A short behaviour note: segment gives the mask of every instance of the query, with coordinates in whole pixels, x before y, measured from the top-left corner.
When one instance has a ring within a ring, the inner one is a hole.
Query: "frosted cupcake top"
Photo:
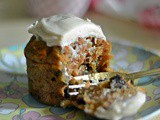
[[[47,44],[47,46],[65,46],[77,41],[79,37],[85,38],[84,37],[94,36],[105,40],[106,39],[103,33],[101,27],[93,23],[89,20],[84,20],[75,16],[67,14],[68,15],[55,15],[47,18],[43,18],[30,25],[28,29],[28,32],[36,36],[37,40],[42,40],[46,42]]]

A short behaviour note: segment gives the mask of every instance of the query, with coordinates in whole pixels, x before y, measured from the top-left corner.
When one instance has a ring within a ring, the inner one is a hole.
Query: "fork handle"
[[[135,80],[133,79],[136,79],[147,76],[159,74],[160,76],[160,68],[156,68],[158,69],[154,69],[145,71],[137,72],[129,74],[128,78],[129,76],[129,79]]]

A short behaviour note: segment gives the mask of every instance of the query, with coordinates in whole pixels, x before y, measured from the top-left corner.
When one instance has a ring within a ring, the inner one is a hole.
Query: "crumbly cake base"
[[[112,110],[116,109],[111,107],[121,101],[121,103],[126,100],[130,99],[138,94],[139,92],[145,95],[145,91],[143,88],[134,86],[132,85],[131,81],[126,82],[123,78],[118,75],[116,75],[111,78],[106,80],[107,81],[102,82],[97,85],[89,86],[90,87],[85,87],[79,90],[79,94],[74,98],[73,102],[74,106],[78,107],[80,109],[85,111],[86,113],[91,115],[92,116],[96,116],[97,113],[102,109],[104,109],[101,111],[112,111]],[[115,114],[117,114],[116,112]]]
[[[27,45],[24,52],[26,57],[27,63],[27,71],[29,83],[29,91],[33,97],[34,97],[41,102],[50,105],[55,105],[60,106],[61,102],[68,99],[68,96],[65,96],[65,90],[70,83],[69,79],[68,81],[68,76],[66,76],[66,71],[68,72],[69,76],[75,76],[84,74],[86,70],[89,69],[89,72],[90,73],[95,72],[108,71],[109,69],[110,60],[112,57],[111,53],[110,55],[111,49],[111,45],[109,41],[99,40],[95,43],[94,39],[89,38],[92,44],[91,45],[96,47],[96,44],[102,46],[101,51],[99,47],[93,54],[84,47],[85,41],[81,39],[76,43],[68,47],[68,46],[63,49],[59,46],[48,47],[45,42],[44,42],[40,40],[36,40],[36,36],[33,36]],[[75,45],[79,47],[79,51],[75,54],[88,54],[86,58],[83,55],[83,61],[80,62],[82,55],[80,55],[80,57],[71,58],[72,56],[71,50],[68,49],[72,47],[75,49]],[[82,68],[86,63],[90,66],[86,65],[87,67],[86,69]],[[88,59],[89,57],[93,59],[89,59],[90,62],[88,63]],[[77,64],[74,66],[73,62]],[[101,53],[100,55],[99,57],[99,52]],[[103,42],[98,42],[101,41]],[[66,67],[65,69],[63,68]]]

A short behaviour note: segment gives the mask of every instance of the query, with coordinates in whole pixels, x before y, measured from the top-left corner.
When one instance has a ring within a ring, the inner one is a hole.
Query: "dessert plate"
[[[0,50],[0,118],[5,120],[9,119],[16,120],[60,120],[68,119],[77,120],[86,120],[90,119],[95,120],[97,119],[84,114],[84,112],[73,107],[64,109],[59,107],[48,106],[40,103],[31,97],[28,93],[28,89],[26,71],[25,58],[23,54],[23,49],[24,51],[25,44],[21,45],[17,45],[6,48]],[[160,57],[152,52],[147,50],[140,47],[135,46],[131,44],[113,42],[113,49],[112,53],[114,54],[114,58],[111,63],[111,67],[116,70],[122,70],[126,72],[134,72],[142,70],[147,70],[160,67]],[[146,102],[136,115],[129,117],[131,119],[150,119],[154,117],[158,119],[160,119],[158,115],[160,114],[160,76],[153,76],[151,77],[147,77],[136,80],[136,84],[144,87],[147,91],[147,100]],[[128,119],[127,117],[123,119]]]

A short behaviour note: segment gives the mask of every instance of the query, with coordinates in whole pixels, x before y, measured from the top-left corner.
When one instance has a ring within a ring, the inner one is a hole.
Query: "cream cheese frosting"
[[[46,42],[48,47],[55,46],[62,46],[62,47],[70,44],[78,40],[78,37],[83,37],[81,38],[92,36],[106,40],[101,28],[97,25],[93,23],[89,20],[84,20],[75,16],[68,14],[66,15],[55,15],[47,18],[43,18],[30,25],[28,29],[28,32],[36,36],[37,40],[42,40]]]
[[[146,95],[142,92],[139,91],[135,96],[131,96],[131,97],[125,100],[119,100],[115,101],[113,105],[109,108],[111,109],[105,109],[102,107],[97,108],[96,113],[95,111],[95,116],[102,119],[107,119],[118,120],[124,117],[130,116],[133,115],[138,112],[138,111],[145,102],[146,100]],[[85,109],[86,112],[89,110]]]

